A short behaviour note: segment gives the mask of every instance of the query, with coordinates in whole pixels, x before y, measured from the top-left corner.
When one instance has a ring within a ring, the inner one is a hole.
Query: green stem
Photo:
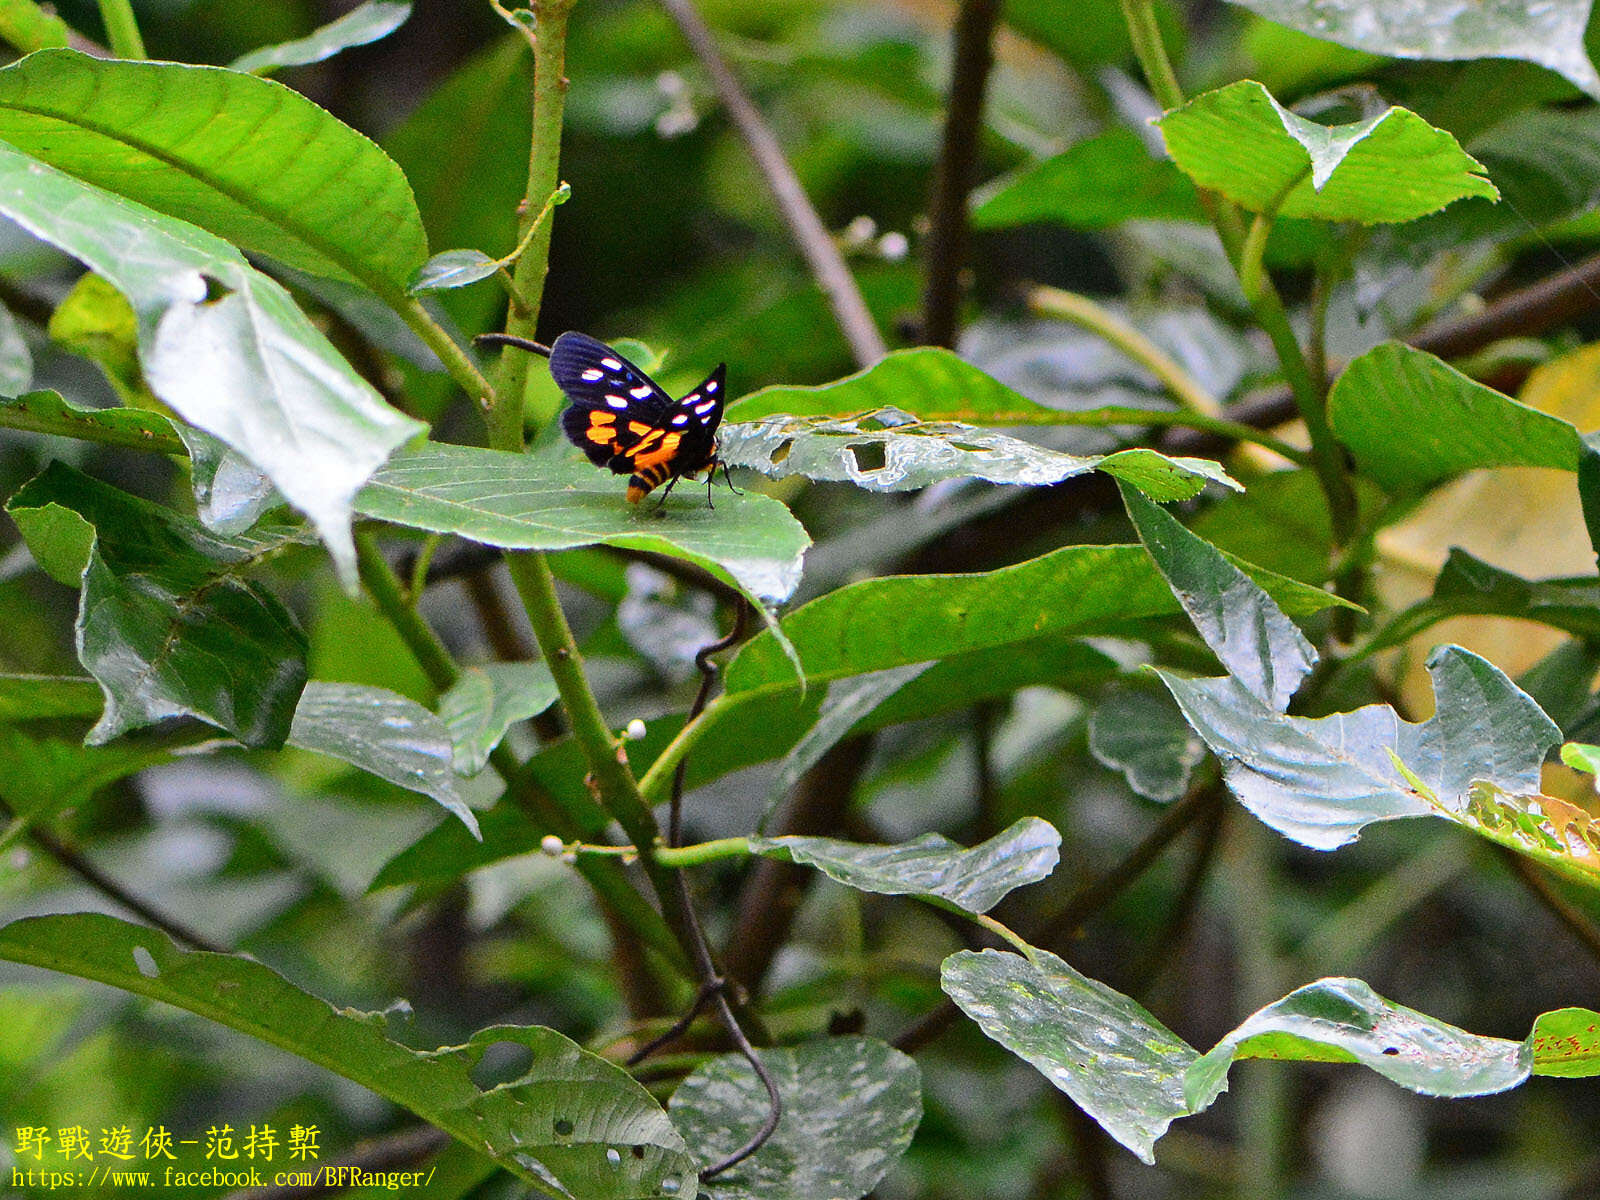
[[[1038,965],[1037,950],[1025,940],[997,919],[985,914],[976,914],[959,910],[963,916],[967,916],[1013,946],[1030,961]]]
[[[679,847],[656,845],[653,856],[661,864],[674,869],[695,866],[723,859],[748,856],[752,853],[748,837],[735,836]],[[591,856],[631,860],[638,857],[638,850],[634,845],[621,846],[605,844],[580,843],[562,844],[558,852],[553,845],[549,851],[580,861]]]
[[[434,631],[407,600],[400,579],[383,558],[371,530],[358,530],[355,534],[358,568],[362,581],[380,611],[400,635],[434,688],[442,693],[460,677],[460,669]],[[689,960],[659,915],[628,881],[617,864],[593,860],[579,864],[579,871],[615,914],[641,941],[660,952],[678,972],[689,975]],[[542,788],[529,779],[509,749],[502,743],[490,754],[490,763],[505,783],[508,796],[533,819],[544,824],[565,840],[578,838],[578,823]]]
[[[23,54],[46,48],[68,47],[71,43],[71,32],[66,23],[52,12],[47,12],[31,0],[20,0],[14,3],[0,4],[0,37]]]
[[[1342,547],[1355,539],[1357,517],[1354,491],[1345,469],[1342,453],[1334,440],[1326,417],[1324,393],[1315,380],[1287,317],[1283,302],[1269,274],[1263,269],[1247,284],[1244,276],[1246,248],[1252,237],[1246,233],[1237,207],[1228,199],[1202,189],[1199,197],[1218,232],[1258,324],[1268,334],[1309,435],[1314,466],[1329,506],[1335,543]],[[1168,112],[1182,105],[1184,98],[1161,38],[1151,0],[1121,0],[1135,53],[1159,103]],[[1255,236],[1264,244],[1264,231]]]
[[[534,339],[541,305],[553,220],[542,220],[541,207],[553,203],[559,188],[559,154],[568,81],[565,76],[566,23],[576,0],[532,0],[535,19],[532,141],[518,242],[529,239],[513,273],[513,294],[519,302],[510,309],[504,332],[510,336]],[[507,347],[499,361],[497,387],[485,409],[491,448],[519,452],[523,447],[525,410],[530,383],[531,359],[527,353]]]
[[[106,29],[111,50],[117,58],[138,60],[146,57],[145,47],[129,0],[98,0],[100,14]]]
[[[1137,58],[1154,95],[1164,111],[1170,111],[1181,106],[1185,100],[1170,60],[1166,53],[1152,3],[1148,0],[1122,0],[1122,8]]]
[[[1028,294],[1028,305],[1035,313],[1069,321],[1096,334],[1154,374],[1186,412],[1215,419],[1220,418],[1221,408],[1216,399],[1178,363],[1129,323],[1083,295],[1042,285]]]
[[[666,922],[690,962],[696,959],[697,940],[683,890],[674,872],[658,860],[656,848],[661,832],[649,805],[644,800],[621,742],[607,726],[584,671],[581,656],[555,590],[555,581],[545,557],[535,551],[507,555],[507,567],[525,608],[543,656],[556,683],[570,727],[589,769],[589,783],[602,809],[619,822],[639,854],[639,861],[658,896]]]
[[[440,360],[446,370],[486,416],[496,409],[495,389],[470,356],[434,318],[417,298],[402,293],[383,296],[385,300]]]

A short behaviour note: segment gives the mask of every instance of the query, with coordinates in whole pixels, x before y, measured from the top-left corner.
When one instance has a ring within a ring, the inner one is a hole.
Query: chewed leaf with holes
[[[1437,813],[1497,843],[1537,859],[1575,881],[1600,890],[1600,821],[1585,809],[1568,801],[1531,790],[1519,792],[1482,779],[1474,782],[1463,799],[1453,804],[1440,802],[1434,806]]]
[[[1274,711],[1233,678],[1186,679],[1166,671],[1159,672],[1192,725],[1223,762],[1228,786],[1246,807],[1272,828],[1316,849],[1333,849],[1354,839],[1368,822],[1436,814],[1463,820],[1473,786],[1484,780],[1510,792],[1536,792],[1545,751],[1560,740],[1560,732],[1534,701],[1489,662],[1455,645],[1436,650],[1428,664],[1436,692],[1435,716],[1419,724],[1403,721],[1390,706],[1379,704],[1315,719]]]
[[[476,838],[481,837],[476,818],[461,792],[461,781],[454,767],[454,745],[445,722],[414,701],[385,689],[369,686],[312,681],[306,687],[295,713],[289,740],[294,746],[337,758],[399,786],[430,796],[459,819]]]
[[[106,710],[88,738],[99,744],[131,729],[174,717],[192,716],[216,725],[250,747],[277,746],[284,741],[306,678],[306,638],[277,597],[243,577],[252,560],[299,539],[298,532],[263,530],[225,540],[171,511],[94,480],[60,463],[54,463],[12,497],[7,507],[41,565],[69,586],[82,586],[77,628],[78,656],[103,689]]]
[[[1241,1058],[1266,1058],[1299,1061],[1359,1063],[1396,1083],[1424,1095],[1454,1097],[1490,1094],[1517,1086],[1531,1074],[1533,1055],[1528,1043],[1476,1035],[1382,998],[1360,979],[1332,978],[1309,984],[1255,1013],[1188,1069],[1184,1087],[1191,1111],[1203,1111],[1226,1089],[1229,1066]]]
[[[1199,493],[1208,480],[1238,487],[1217,464],[1207,460],[1170,458],[1150,450],[1131,450],[1108,456],[1067,454],[991,430],[954,422],[921,421],[901,409],[891,407],[845,418],[774,416],[724,426],[719,441],[719,455],[728,463],[776,476],[797,474],[821,481],[850,482],[867,490],[889,492],[923,488],[949,478],[976,478],[995,483],[1049,485],[1097,469],[1123,477],[1160,500],[1184,499]]]
[[[758,1051],[783,1100],[784,1112],[772,1137],[754,1155],[704,1184],[707,1195],[717,1200],[767,1200],[797,1198],[852,1200],[868,1194],[909,1145],[922,1116],[920,1071],[912,1059],[874,1038],[839,1037]],[[765,1088],[743,1056],[731,1054],[713,1058],[694,1071],[676,1090],[669,1105],[673,1123],[706,1167],[737,1149],[759,1127],[769,1108]]]
[[[749,839],[752,852],[816,867],[832,878],[857,889],[881,894],[921,896],[972,913],[985,913],[1011,890],[1047,877],[1059,861],[1060,834],[1048,822],[1028,816],[977,847],[965,849],[938,834],[925,834],[900,845],[866,845],[819,837],[793,836]]]
[[[1215,190],[1253,211],[1325,220],[1370,223],[1411,221],[1467,196],[1498,197],[1497,188],[1484,176],[1482,165],[1461,149],[1452,134],[1397,106],[1358,122],[1335,126],[1317,124],[1282,107],[1261,84],[1246,79],[1198,96],[1158,121],[1173,160],[1198,186]]]
[[[1130,998],[1078,972],[1053,954],[1035,949],[1035,962],[1013,953],[960,951],[945,960],[942,970],[942,988],[985,1034],[1034,1066],[1100,1124],[1105,1131],[1147,1163],[1154,1162],[1153,1145],[1173,1120],[1188,1114],[1183,1092],[1184,1076],[1199,1055]]]
[[[35,966],[103,983],[175,1006],[290,1052],[371,1090],[443,1130],[522,1179],[586,1200],[638,1200],[643,1196],[692,1200],[697,1193],[695,1161],[665,1113],[647,1091],[617,1066],[587,1052],[556,1031],[538,1026],[481,1029],[467,1044],[418,1053],[388,1036],[382,1015],[340,1008],[295,987],[264,965],[243,957],[179,950],[164,934],[106,916],[81,914],[24,919],[0,928],[0,960]],[[503,1042],[525,1047],[533,1057],[524,1075],[485,1092],[470,1073],[490,1046]]]
[[[707,506],[705,494],[681,488],[658,514],[652,505],[628,505],[605,473],[597,472],[574,453],[521,455],[440,443],[432,443],[398,454],[357,498],[358,511],[373,517],[505,548],[553,550],[600,544],[658,552],[697,563],[763,601],[785,600],[799,583],[802,555],[810,542],[804,530],[781,502],[752,492],[717,494],[715,510]]]

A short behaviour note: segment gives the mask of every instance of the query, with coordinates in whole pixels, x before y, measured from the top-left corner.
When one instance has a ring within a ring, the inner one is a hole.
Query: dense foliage
[[[829,0],[531,0],[531,7],[300,3],[0,4],[0,349],[0,464],[10,540],[0,575],[0,1195],[270,1194],[330,1164],[357,1168],[320,1182],[349,1195],[816,1198],[1596,1196],[1600,1059],[1600,699],[1600,443],[1589,440],[1600,368],[1600,86],[1589,0],[1530,5],[1368,0],[964,0],[952,5]],[[561,395],[538,353],[472,342],[485,332],[548,342],[570,327],[606,337],[677,397],[728,363],[721,475],[636,503],[561,436]]]

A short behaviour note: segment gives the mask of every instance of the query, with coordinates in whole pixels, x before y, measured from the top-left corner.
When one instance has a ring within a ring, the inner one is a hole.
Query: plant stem
[[[18,815],[11,820],[0,833],[0,854],[4,854],[8,850],[22,837],[26,834],[31,825],[31,819],[24,815]]]
[[[680,847],[657,846],[654,853],[657,861],[668,867],[679,868],[699,865],[728,858],[749,856],[752,852],[747,837],[734,836]],[[561,854],[580,859],[586,856],[614,857],[629,860],[638,857],[638,849],[631,845],[589,844],[580,842],[561,846]]]
[[[1221,407],[1217,400],[1179,364],[1130,323],[1083,295],[1047,286],[1039,286],[1028,293],[1028,306],[1035,313],[1068,321],[1098,335],[1128,357],[1154,374],[1186,412],[1220,420]]]
[[[145,47],[129,0],[98,0],[99,11],[106,29],[111,50],[117,58],[137,60],[146,58]]]
[[[999,0],[961,0],[953,29],[952,72],[941,150],[937,165],[926,246],[927,271],[923,297],[922,342],[951,348],[955,343],[961,294],[961,271],[965,262],[969,231],[968,195],[973,184],[987,81],[993,64],[992,41],[1002,8]]]
[[[693,922],[675,873],[657,859],[657,845],[661,831],[650,808],[641,795],[622,743],[607,726],[584,671],[580,653],[556,593],[554,578],[543,555],[536,553],[508,555],[507,564],[545,660],[556,683],[570,727],[589,769],[588,781],[598,803],[613,818],[617,820],[639,852],[639,861],[658,896],[666,922],[689,962],[698,960]]]
[[[447,690],[459,677],[461,671],[434,631],[406,599],[399,578],[383,558],[371,531],[362,529],[355,533],[360,578],[380,611],[400,635],[437,692]],[[591,859],[577,868],[621,923],[638,938],[662,954],[677,970],[687,973],[689,960],[658,914],[628,882],[616,863]],[[505,783],[509,797],[532,818],[544,824],[562,838],[576,840],[580,831],[575,819],[546,792],[529,780],[509,748],[502,743],[490,754],[490,763]]]
[[[1247,247],[1255,253],[1236,206],[1226,198],[1202,189],[1199,196],[1218,232],[1258,324],[1267,332],[1311,441],[1314,466],[1328,502],[1336,547],[1343,547],[1355,539],[1357,516],[1354,490],[1345,469],[1342,453],[1333,439],[1326,417],[1325,395],[1314,378],[1290,324],[1279,292],[1263,268],[1246,279]],[[1169,111],[1182,105],[1183,94],[1163,44],[1151,0],[1120,0],[1137,57],[1162,109]],[[1264,228],[1255,239],[1264,245]]]
[[[560,144],[568,82],[564,72],[567,25],[575,0],[534,0],[531,7],[535,17],[532,131],[526,188],[520,209],[519,244],[526,241],[526,248],[518,258],[513,275],[513,295],[517,301],[510,310],[504,332],[510,336],[534,339],[542,301],[553,219],[543,220],[547,205],[553,205],[560,186],[559,173]],[[524,444],[524,423],[532,360],[526,353],[508,348],[501,353],[495,389],[484,408],[490,448],[520,452]]]
[[[20,0],[16,3],[0,5],[0,37],[23,54],[46,48],[66,47],[71,44],[71,31],[64,21],[52,12],[47,12],[31,0]]]
[[[403,318],[410,329],[433,351],[450,375],[486,416],[497,409],[495,389],[470,356],[433,317],[418,298],[402,294],[385,296],[388,304]]]

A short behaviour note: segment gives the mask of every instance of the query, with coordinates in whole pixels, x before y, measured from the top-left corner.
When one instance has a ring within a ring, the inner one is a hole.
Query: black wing
[[[715,434],[723,415],[725,404],[725,364],[719,364],[707,379],[675,403],[663,426],[670,433],[681,433],[680,456],[681,467],[677,473],[692,474],[709,466],[715,453]]]

